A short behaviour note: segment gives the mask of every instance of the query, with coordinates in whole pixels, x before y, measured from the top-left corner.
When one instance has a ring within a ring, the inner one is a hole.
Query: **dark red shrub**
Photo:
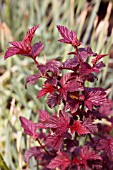
[[[69,59],[68,58],[65,62],[61,62],[56,59],[48,61],[44,64],[39,64],[36,58],[42,50],[44,46],[41,42],[36,43],[32,47],[31,42],[35,32],[39,25],[37,25],[28,31],[23,40],[24,41],[12,42],[9,44],[13,45],[7,49],[4,59],[6,59],[10,57],[15,54],[25,55],[33,59],[36,65],[38,70],[38,74],[32,75],[27,77],[26,84],[27,89],[27,83],[33,85],[40,78],[46,78],[43,87],[38,93],[37,98],[39,98],[48,93],[47,102],[48,106],[51,108],[62,104],[61,110],[57,113],[55,113],[51,116],[47,111],[41,110],[39,114],[40,123],[34,123],[21,116],[20,119],[21,125],[24,129],[25,134],[30,135],[35,140],[37,140],[40,146],[36,146],[26,150],[24,157],[25,162],[28,164],[29,160],[33,155],[36,160],[38,165],[42,165],[42,169],[54,169],[58,167],[62,170],[95,170],[100,169],[105,170],[109,170],[113,169],[113,137],[109,136],[113,125],[111,115],[110,101],[107,97],[106,91],[102,88],[98,87],[93,88],[84,86],[86,81],[93,82],[97,80],[96,76],[105,65],[100,59],[106,56],[106,54],[101,55],[94,53],[90,47],[80,48],[81,43],[78,39],[76,33],[73,31],[69,31],[66,27],[58,25],[57,28],[62,37],[63,38],[57,41],[70,44],[74,47],[74,52],[69,52],[69,55],[73,55],[73,58]],[[63,74],[63,69],[69,70],[68,73]],[[88,63],[88,60],[91,56],[91,64]],[[102,123],[104,118],[104,122],[109,122],[109,124]]]

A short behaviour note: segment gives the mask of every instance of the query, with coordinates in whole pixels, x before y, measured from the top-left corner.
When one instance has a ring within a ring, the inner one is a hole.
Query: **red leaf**
[[[91,66],[87,63],[86,62],[82,64],[81,63],[80,74],[83,75],[89,75],[92,71],[93,73],[93,70]]]
[[[81,83],[81,82],[75,80],[77,79],[73,79],[69,81],[65,84],[64,88],[68,91],[72,92],[79,91],[79,90],[82,91],[84,90],[84,88],[82,84]]]
[[[62,99],[60,94],[56,93],[53,93],[49,95],[48,98],[47,103],[50,108],[52,108],[57,105],[60,105],[61,101],[61,99]]]
[[[77,120],[77,122],[76,120],[72,126],[70,126],[71,133],[77,132],[79,135],[84,135],[90,133],[90,131],[89,130],[85,128],[83,124],[81,124],[81,122]]]
[[[105,64],[102,62],[97,63],[96,65],[92,67],[86,62],[85,62],[81,64],[80,73],[82,76],[85,75],[89,75],[94,72],[99,73],[101,68],[105,67]]]
[[[46,145],[50,146],[57,150],[61,149],[63,138],[64,138],[63,135],[59,135],[53,134],[55,135],[49,135],[46,140]]]
[[[54,60],[51,60],[46,63],[46,67],[47,71],[49,71],[55,74],[55,75],[59,75],[61,71],[60,68],[62,67],[62,63],[58,61]]]
[[[56,157],[51,161],[47,167],[51,169],[52,169],[56,168],[60,166],[61,168],[61,170],[65,170],[69,165],[70,163],[70,159],[68,154],[64,152],[59,152],[57,157]]]
[[[87,48],[81,48],[77,49],[79,50],[79,55],[75,55],[76,58],[79,58],[80,62],[86,62],[87,58],[91,56],[95,56],[97,54],[95,53],[94,53],[90,47],[85,47]]]
[[[61,71],[60,68],[62,67],[62,63],[58,61],[57,61],[54,59],[53,59],[49,61],[44,65],[39,65],[38,67],[40,71],[42,74],[42,75],[46,75],[47,72],[51,72],[55,75],[59,75]]]
[[[97,147],[98,150],[106,150],[104,151],[108,154],[107,155],[112,162],[113,160],[113,138],[110,136],[108,136],[107,139],[102,139],[99,141],[99,145]]]
[[[79,100],[73,99],[68,97],[66,101],[66,103],[65,110],[66,110],[70,109],[71,113],[75,113],[77,110],[79,106],[80,102]]]
[[[63,97],[65,101],[66,100],[67,102],[67,93],[70,92],[75,92],[80,90],[80,91],[84,90],[84,88],[82,84],[78,79],[78,78],[77,76],[75,80],[75,76],[72,76],[71,73],[66,73],[68,74],[64,74],[61,78],[60,82],[61,88],[60,87],[59,91]]]
[[[67,131],[68,127],[69,127],[70,119],[69,115],[65,112],[64,111],[60,111],[59,116],[58,118],[56,115],[54,115],[50,118],[49,118],[45,124],[45,126],[50,128],[54,128],[57,130],[55,131],[57,135],[58,133],[59,135],[62,134]]]
[[[94,65],[93,70],[95,72],[99,73],[101,68],[105,67],[105,65],[102,61]]]
[[[39,114],[40,120],[42,123],[46,122],[50,117],[49,113],[44,110],[40,110]]]
[[[28,163],[30,158],[33,156],[36,158],[34,159],[41,159],[42,155],[43,157],[43,152],[42,152],[40,147],[31,147],[31,148],[25,151],[24,155],[24,159],[25,163]]]
[[[67,82],[71,77],[71,73],[67,73],[63,75],[60,80],[60,84],[62,88],[59,89],[59,92],[63,97],[65,101],[67,97],[67,89],[65,87]]]
[[[63,26],[57,25],[58,30],[63,38],[63,39],[58,40],[58,41],[70,44],[72,44],[72,46],[76,47],[81,45],[81,43],[77,38],[77,36],[75,32],[74,31],[70,31],[67,29],[68,28]]]
[[[14,42],[10,42],[10,44],[22,50],[23,50],[24,46],[24,45],[23,41],[12,41]]]
[[[74,91],[83,90],[84,89],[82,85],[81,86],[81,82],[78,81],[74,78],[76,77],[71,76],[71,73],[66,73],[68,74],[64,74],[61,79],[60,82],[63,89],[67,91],[73,92]]]
[[[96,124],[94,124],[93,120],[92,120],[89,118],[85,120],[83,124],[85,128],[89,130],[91,134],[92,133],[94,134],[97,133],[98,133],[98,128]]]
[[[39,26],[39,24],[37,24],[37,25],[33,27],[27,31],[26,37],[28,37],[30,44],[32,40],[32,39],[34,36],[35,32]]]
[[[69,59],[64,62],[63,65],[65,69],[68,69],[75,70],[75,69],[78,65],[79,64],[77,59],[75,57],[70,59]]]
[[[6,52],[4,58],[5,60],[13,55],[18,54],[22,53],[21,52],[21,50],[19,48],[15,47],[9,47]]]
[[[99,55],[99,54],[93,59],[92,60],[92,64],[94,65],[102,58],[108,55],[109,54],[105,54]]]
[[[44,84],[44,86],[46,87],[42,88],[43,89],[39,91],[38,94],[37,98],[39,98],[43,96],[48,93],[52,94],[54,91],[54,87],[50,84]]]
[[[99,109],[99,113],[101,113],[103,117],[104,116],[108,116],[112,114],[113,114],[112,103],[111,104],[109,100],[110,106],[105,106],[107,107],[101,106]]]
[[[38,138],[38,135],[36,131],[38,126],[36,126],[38,125],[29,120],[21,116],[20,117],[21,126],[24,128],[24,133],[31,136],[35,139]]]
[[[61,77],[60,82],[61,86],[64,87],[67,82],[71,77],[71,73],[67,73],[65,74]]]
[[[34,36],[34,34],[39,25],[37,25],[27,31],[27,33],[24,37],[23,41],[19,41],[11,42],[9,43],[13,46],[11,47],[9,47],[5,54],[4,59],[6,59],[16,54],[18,54],[31,57],[31,58],[33,57],[31,53],[32,49],[31,43],[32,39]],[[38,47],[35,45],[34,44],[33,51],[34,57],[36,57],[37,53],[38,55],[41,50],[43,46],[43,45],[40,44],[40,41],[38,44]],[[36,52],[36,47],[38,48],[37,51]]]
[[[109,104],[108,100],[106,96],[106,91],[105,93],[104,89],[96,87],[97,88],[85,88],[85,92],[86,96],[85,103],[86,107],[90,110],[92,110],[93,106],[100,106],[104,105],[105,106],[109,106]]]
[[[56,87],[58,82],[57,77],[55,76],[51,76],[53,77],[48,77],[46,81],[45,80],[46,85],[47,83],[52,85]]]
[[[95,151],[89,149],[87,145],[86,145],[80,150],[80,154],[79,157],[83,159],[81,160],[85,159],[83,160],[90,160],[88,159],[97,160],[97,159],[100,160],[102,159],[99,155],[95,153]]]
[[[31,50],[32,55],[34,58],[39,55],[39,54],[42,50],[44,47],[44,46],[41,42],[37,42],[39,43],[34,44],[32,48],[32,52]]]
[[[80,151],[79,156],[78,158],[75,157],[72,162],[73,165],[77,164],[82,165],[84,165],[82,166],[86,169],[88,169],[87,164],[87,160],[102,160],[102,158],[92,150],[89,150],[88,146],[85,145]]]
[[[31,85],[35,84],[38,79],[40,78],[40,74],[38,73],[39,74],[29,75],[26,80],[25,86],[27,89],[27,83],[29,83]]]

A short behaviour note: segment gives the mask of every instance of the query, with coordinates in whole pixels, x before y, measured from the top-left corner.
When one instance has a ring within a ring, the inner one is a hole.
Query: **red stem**
[[[37,66],[38,68],[39,64],[36,60],[35,58],[33,59],[35,63]]]
[[[55,156],[49,152],[45,147],[44,144],[43,146],[38,138],[37,140],[40,145],[42,149],[44,149],[45,152],[51,156]]]

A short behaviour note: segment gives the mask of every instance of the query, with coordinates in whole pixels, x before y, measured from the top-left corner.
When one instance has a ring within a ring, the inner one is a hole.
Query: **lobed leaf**
[[[90,131],[82,124],[81,123],[81,122],[77,120],[77,121],[74,122],[72,126],[70,126],[71,133],[74,134],[72,133],[76,132],[80,135],[84,135],[90,133]]]
[[[38,135],[36,131],[37,129],[38,128],[36,123],[34,123],[31,121],[21,116],[20,117],[21,126],[24,128],[24,133],[31,136],[35,139],[38,138]]]
[[[40,110],[39,115],[40,120],[43,124],[45,122],[50,118],[50,114],[44,110]]]
[[[39,43],[36,43],[33,45],[31,53],[33,57],[34,58],[39,55],[39,54],[42,50],[44,47],[44,46],[41,42],[37,42]]]
[[[105,93],[104,89],[96,87],[97,88],[87,88],[89,87],[85,88],[85,93],[86,99],[85,100],[85,104],[89,110],[92,110],[93,106],[102,106],[102,105],[106,106],[110,106],[110,105],[106,96],[106,91]]]
[[[57,156],[53,159],[52,160],[47,167],[51,169],[52,169],[56,168],[60,166],[61,168],[61,170],[65,170],[69,165],[70,163],[70,159],[68,154],[64,152],[59,152],[58,155],[59,156]]]
[[[81,43],[77,38],[77,36],[75,32],[73,31],[69,31],[67,27],[63,26],[57,25],[57,28],[63,38],[64,39],[57,40],[64,43],[67,43],[73,45],[71,46],[77,47],[81,45]]]
[[[111,161],[113,161],[113,138],[110,136],[109,135],[106,139],[102,139],[100,140],[98,145],[97,148],[99,150],[104,150]]]
[[[32,156],[36,158],[34,159],[41,159],[41,158],[43,155],[43,153],[40,147],[31,147],[31,148],[25,151],[24,155],[24,159],[25,163],[29,163],[29,160]]]
[[[64,136],[63,138],[63,135],[59,135],[53,134],[54,135],[49,135],[46,140],[45,144],[48,146],[52,147],[53,149],[57,150],[61,149],[62,144]]]
[[[74,157],[72,161],[73,165],[77,165],[75,164],[80,165],[82,165],[82,168],[86,169],[85,170],[89,169],[88,166],[88,162],[86,161],[91,160],[102,160],[102,158],[92,150],[89,150],[89,147],[86,145],[80,150],[79,157]]]
[[[49,128],[54,128],[55,130],[56,128],[55,133],[60,135],[61,134],[62,134],[67,131],[68,127],[69,127],[70,119],[69,115],[65,112],[64,111],[60,111],[59,116],[58,118],[56,115],[54,115],[47,120],[45,124],[45,126]]]
[[[37,98],[39,98],[43,96],[48,93],[52,94],[54,91],[54,87],[50,84],[44,84],[44,88],[41,88],[43,89],[39,91],[38,94]]]

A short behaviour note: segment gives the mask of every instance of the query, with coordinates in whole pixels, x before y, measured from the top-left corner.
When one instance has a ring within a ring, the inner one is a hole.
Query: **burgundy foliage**
[[[10,42],[12,46],[7,49],[4,59],[6,59],[16,54],[27,56],[33,59],[37,67],[37,74],[27,77],[25,86],[27,89],[27,84],[34,85],[39,78],[44,78],[45,82],[42,88],[38,93],[37,99],[43,97],[41,96],[47,95],[47,103],[50,108],[54,108],[56,106],[61,106],[58,108],[61,108],[58,112],[51,115],[45,110],[41,110],[39,113],[39,119],[40,123],[35,123],[21,116],[20,121],[26,135],[28,135],[38,142],[38,146],[32,147],[25,151],[24,159],[25,163],[29,164],[29,158],[34,157],[37,163],[37,169],[40,165],[45,170],[60,168],[62,170],[109,170],[113,169],[113,137],[110,136],[113,125],[112,111],[110,102],[107,97],[105,89],[98,87],[86,87],[86,81],[94,83],[97,79],[97,75],[100,71],[101,68],[105,67],[105,64],[99,60],[106,56],[106,54],[101,55],[93,52],[90,47],[86,47],[78,48],[82,43],[78,39],[75,31],[69,31],[67,27],[62,26],[58,25],[57,28],[62,38],[58,41],[69,44],[74,48],[74,52],[69,52],[68,55],[73,55],[73,59],[69,57],[66,61],[62,62],[57,60],[57,58],[46,62],[45,64],[40,64],[36,59],[36,58],[42,50],[44,46],[41,42],[31,45],[31,42],[34,36],[34,34],[39,25],[34,26],[34,27],[27,31],[27,33],[22,41]],[[90,57],[91,64],[87,63]]]

